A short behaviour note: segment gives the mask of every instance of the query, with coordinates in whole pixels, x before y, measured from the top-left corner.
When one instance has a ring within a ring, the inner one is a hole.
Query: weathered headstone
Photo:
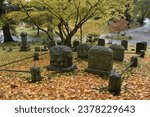
[[[81,43],[78,41],[74,41],[73,44],[73,51],[76,51],[76,47]]]
[[[121,44],[124,48],[126,51],[128,48],[128,41],[127,40],[123,40],[122,39]]]
[[[35,61],[38,60],[39,60],[39,53],[37,52],[36,51],[33,55]]]
[[[89,49],[93,46],[86,44],[80,44],[80,45],[76,47],[77,52],[77,56],[78,58],[82,58],[87,59],[88,57],[88,53]]]
[[[145,45],[144,51],[145,50],[146,52],[147,48],[147,42],[143,41],[142,41]]]
[[[109,48],[111,48],[113,51],[113,58],[114,60],[123,61],[124,57],[124,47],[120,45],[114,44],[110,45]]]
[[[39,47],[35,47],[35,52],[40,52],[41,50],[41,48]]]
[[[108,91],[115,94],[115,95],[119,95],[121,90],[121,83],[122,85],[121,80],[121,75],[120,74],[116,72],[112,72],[109,77],[109,80]]]
[[[146,43],[144,42],[139,42],[137,43],[136,44],[136,52],[137,54],[140,53],[141,50],[146,50]]]
[[[13,51],[13,47],[10,46],[8,49],[8,52],[12,52]]]
[[[101,46],[95,46],[91,48],[88,53],[89,54],[88,57],[88,68],[85,70],[88,72],[95,73],[93,74],[98,74],[103,76],[104,75],[110,75],[110,74],[113,70],[113,50],[109,48]]]
[[[47,70],[57,71],[61,71],[66,72],[74,70],[76,67],[77,66],[73,64],[72,59],[72,49],[69,47],[62,45],[58,45],[53,47],[50,49],[50,64],[47,68],[49,69]]]
[[[140,56],[138,56],[144,58],[145,54],[145,51],[143,50],[140,51]]]
[[[40,50],[43,51],[47,51],[48,49],[47,50],[47,46],[48,45],[44,44],[44,48]]]
[[[55,41],[49,41],[48,46],[49,49],[54,46],[56,45]]]
[[[132,62],[131,67],[137,67],[138,65],[138,57],[136,56],[132,56],[131,59],[131,64]]]
[[[36,81],[41,81],[40,67],[37,67],[35,66],[30,69],[31,75],[31,79],[33,83],[38,82]]]
[[[103,39],[98,39],[98,46],[105,46],[105,40]]]
[[[27,43],[27,33],[25,32],[23,32],[20,34],[21,38],[21,44],[20,51],[29,51],[30,49],[28,44]]]

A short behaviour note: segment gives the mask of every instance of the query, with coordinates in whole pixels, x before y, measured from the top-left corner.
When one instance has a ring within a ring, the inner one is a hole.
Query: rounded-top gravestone
[[[88,53],[89,49],[93,46],[86,44],[80,44],[80,45],[76,47],[77,53],[77,57],[79,58],[83,58],[87,59],[88,57]]]
[[[113,58],[114,60],[123,61],[124,57],[124,47],[120,45],[114,44],[110,45],[109,48],[111,48],[113,51]]]
[[[107,47],[99,46],[95,46],[91,48],[88,53],[89,54],[88,57],[88,69],[87,67],[86,71],[89,72],[101,75],[103,76],[104,75],[110,75],[111,71],[112,73],[113,67],[113,53],[112,49],[111,49]]]
[[[56,45],[58,46],[53,46],[50,50],[50,65],[48,66],[48,70],[57,71],[63,71],[65,72],[74,70],[76,67],[73,63],[72,60],[72,49],[69,47],[62,45]]]

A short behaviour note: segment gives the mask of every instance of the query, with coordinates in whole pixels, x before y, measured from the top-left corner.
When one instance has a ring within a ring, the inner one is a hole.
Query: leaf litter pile
[[[33,66],[37,66],[41,67],[41,71],[42,81],[35,83],[30,83],[31,75],[28,73],[24,73],[8,72],[0,71],[0,99],[3,100],[60,100],[104,100],[111,99],[134,100],[150,100],[150,48],[147,48],[146,54],[144,58],[139,58],[139,63],[137,68],[130,68],[122,77],[123,81],[122,83],[121,92],[119,96],[114,96],[107,91],[108,85],[108,78],[103,78],[97,75],[85,72],[84,70],[88,65],[86,60],[77,59],[74,52],[74,62],[77,66],[76,70],[71,72],[63,73],[52,71],[47,71],[45,67],[50,64],[49,54],[48,53],[40,57],[40,61],[33,61],[33,58],[22,61],[16,63],[1,67],[0,69],[21,70],[25,70],[23,71],[29,70]],[[28,57],[33,55],[33,50],[26,52],[20,52],[17,50],[13,50],[12,52],[0,51],[0,65]],[[130,59],[134,54],[125,53],[125,57],[124,62],[114,62],[114,67],[119,73],[127,66],[130,61]]]

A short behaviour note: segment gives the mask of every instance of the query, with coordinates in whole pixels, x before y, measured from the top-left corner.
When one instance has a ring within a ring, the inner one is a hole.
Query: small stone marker
[[[110,45],[109,48],[111,48],[113,51],[113,58],[114,60],[123,61],[124,57],[124,47],[120,45],[114,44]]]
[[[36,51],[33,55],[35,61],[39,60],[39,53],[37,52]]]
[[[73,64],[72,59],[72,49],[69,47],[62,45],[58,45],[53,47],[50,49],[50,64],[47,68],[48,70],[57,71],[68,72],[74,70],[76,67],[77,66]]]
[[[105,46],[105,39],[98,39],[98,46]]]
[[[35,47],[35,52],[40,52],[41,50],[41,48],[39,47]]]
[[[121,75],[120,74],[116,72],[112,72],[109,77],[109,82],[108,91],[115,94],[115,95],[119,95],[121,90],[121,83],[122,85],[121,80]]]
[[[20,51],[29,51],[30,49],[28,44],[27,43],[27,33],[25,32],[23,32],[20,34],[21,38],[21,44],[22,42],[20,49]]]
[[[147,42],[143,41],[142,41],[145,45],[144,51],[145,50],[146,52],[147,48]]]
[[[77,57],[80,58],[87,59],[88,57],[88,53],[89,49],[93,46],[86,44],[80,44],[80,45],[76,47],[77,53]]]
[[[89,54],[88,61],[88,67],[85,71],[92,73],[102,75],[100,76],[106,75],[110,75],[110,74],[113,70],[113,53],[112,49],[106,47],[100,46],[95,46],[91,48],[88,53]]]
[[[145,51],[143,50],[140,51],[140,56],[138,56],[144,58],[145,54]]]
[[[13,47],[9,47],[8,50],[8,52],[12,52],[13,51]]]
[[[33,66],[30,70],[31,74],[31,79],[32,83],[34,83],[38,81],[42,81],[41,80],[40,67]]]
[[[44,48],[40,50],[43,51],[47,51],[48,49],[47,50],[47,46],[48,45],[44,44]]]
[[[132,56],[131,59],[131,64],[132,62],[131,67],[137,67],[138,65],[138,57],[136,56]]]
[[[146,43],[144,42],[140,42],[136,43],[136,53],[139,54],[141,50],[146,50]]]
[[[128,50],[128,41],[127,40],[123,40],[122,39],[121,44],[124,48],[126,50]]]

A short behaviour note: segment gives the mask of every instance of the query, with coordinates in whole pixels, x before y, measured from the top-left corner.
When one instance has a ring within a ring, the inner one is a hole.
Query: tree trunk
[[[82,45],[82,38],[83,34],[82,25],[80,28],[80,42]]]
[[[71,47],[71,38],[68,38],[64,40],[64,45],[65,45],[69,47]]]
[[[40,34],[40,30],[41,29],[37,28],[37,36],[41,35]]]
[[[14,41],[11,36],[10,29],[10,27],[8,23],[6,23],[2,28],[4,36],[4,42],[7,42]]]

